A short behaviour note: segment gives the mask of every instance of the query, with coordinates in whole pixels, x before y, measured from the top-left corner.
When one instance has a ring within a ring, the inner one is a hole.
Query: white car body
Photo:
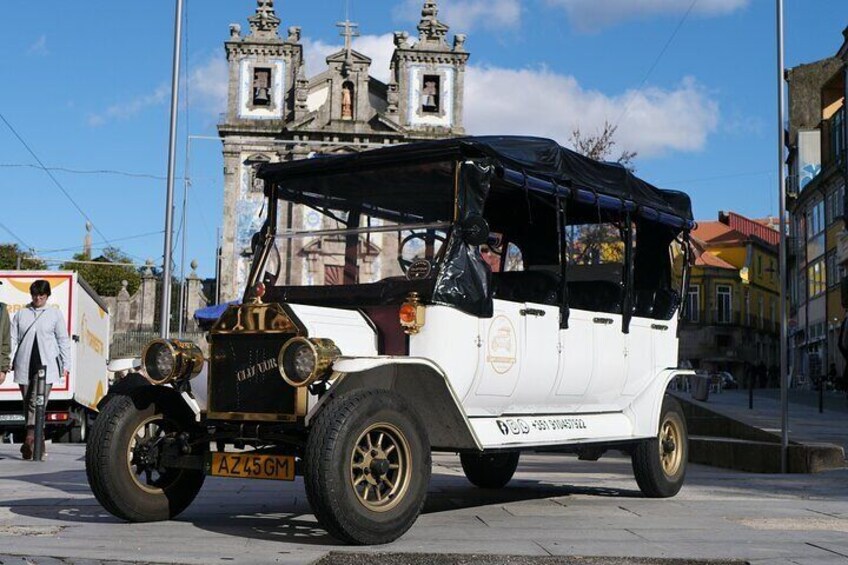
[[[678,344],[675,319],[664,321],[633,317],[628,335],[621,332],[621,315],[571,310],[568,329],[559,329],[559,309],[553,306],[495,300],[495,316],[483,320],[449,307],[434,305],[426,307],[426,322],[419,333],[410,336],[408,357],[377,355],[376,333],[364,316],[354,311],[293,304],[289,306],[312,336],[333,339],[343,355],[333,366],[336,387],[349,375],[387,366],[425,365],[440,374],[479,449],[525,448],[571,444],[627,441],[655,436],[662,396],[671,378],[692,372],[676,370]],[[320,409],[320,401],[311,395],[309,421]],[[545,311],[544,315],[522,315],[527,310]]]

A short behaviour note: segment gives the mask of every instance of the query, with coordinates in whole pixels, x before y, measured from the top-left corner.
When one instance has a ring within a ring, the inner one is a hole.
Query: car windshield
[[[353,219],[351,213],[334,210],[318,211],[314,209],[300,210],[300,229],[278,234],[268,254],[260,280],[270,286],[324,286],[365,284],[401,278],[424,279],[434,276],[451,223],[437,222],[397,223],[369,216],[362,216],[356,227],[348,227]]]
[[[340,174],[325,174],[325,168],[316,167],[310,175],[282,180],[277,186],[278,204],[275,240],[267,248],[257,244],[254,249],[261,252],[256,258],[262,264],[258,280],[275,287],[305,287],[367,284],[396,279],[428,279],[434,276],[455,215],[455,164],[449,162],[404,164],[375,170],[366,169]]]

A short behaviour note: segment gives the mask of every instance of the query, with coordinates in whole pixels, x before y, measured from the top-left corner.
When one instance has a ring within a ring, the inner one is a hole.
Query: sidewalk
[[[828,392],[824,393],[824,412],[818,413],[818,393],[814,391],[789,390],[789,440],[800,443],[829,443],[842,446],[848,454],[848,405],[844,393]],[[720,393],[711,392],[706,402],[691,401],[695,404],[742,422],[775,434],[780,438],[781,430],[780,390],[776,389],[754,389],[753,394],[753,409],[748,408],[748,390],[725,390]]]

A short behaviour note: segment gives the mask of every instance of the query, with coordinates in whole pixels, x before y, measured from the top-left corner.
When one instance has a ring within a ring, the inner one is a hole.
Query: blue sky
[[[574,128],[593,133],[607,120],[618,124],[619,148],[635,150],[638,174],[658,186],[683,190],[691,194],[697,219],[715,219],[718,209],[759,217],[777,212],[776,148],[775,5],[774,0],[628,0],[440,0],[440,18],[455,32],[467,33],[470,54],[465,117],[468,133],[539,134],[567,143]],[[6,124],[0,121],[0,242],[16,242],[51,260],[69,257],[82,246],[86,216],[94,223],[94,248],[112,243],[141,263],[147,258],[162,263],[174,1],[88,0],[84,2],[3,0],[4,54],[0,112],[53,175],[55,183]],[[225,99],[224,42],[231,22],[243,24],[256,7],[253,0],[186,0],[184,75],[179,133],[178,178],[187,170],[192,181],[188,205],[187,260],[197,259],[201,276],[213,276],[217,230],[222,216],[222,165],[220,141],[194,138],[187,153],[187,136],[212,136]],[[322,58],[342,44],[335,22],[344,19],[346,2],[363,35],[353,46],[374,59],[373,76],[386,78],[393,30],[407,30],[415,38],[422,0],[276,0],[275,7],[284,24],[302,26],[309,77],[322,71]],[[792,66],[833,55],[841,44],[848,17],[844,0],[786,0],[786,65]],[[183,182],[178,179],[176,225],[179,229]]]

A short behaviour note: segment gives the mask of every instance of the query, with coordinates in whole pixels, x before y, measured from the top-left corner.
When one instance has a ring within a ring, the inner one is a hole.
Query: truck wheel
[[[505,486],[512,478],[519,462],[520,452],[490,453],[460,453],[460,459],[465,476],[471,483],[480,488],[495,489]]]
[[[184,419],[154,401],[139,409],[129,396],[117,396],[108,403],[93,424],[86,450],[86,470],[89,483],[98,502],[109,512],[119,518],[133,522],[145,522],[171,519],[185,510],[194,499],[202,486],[205,476],[202,471],[161,467],[162,440],[185,431],[189,427]]]
[[[304,481],[309,502],[320,524],[334,537],[345,542],[359,545],[388,543],[398,538],[412,526],[423,507],[431,471],[431,456],[427,432],[418,414],[397,393],[375,390],[360,390],[335,398],[323,409],[309,433],[304,462]]]
[[[85,443],[87,439],[91,423],[91,414],[86,408],[81,408],[74,411],[74,421],[68,432],[69,440],[72,443]]]
[[[639,443],[632,452],[632,465],[635,477],[640,489],[645,496],[653,498],[663,498],[675,496],[683,486],[688,458],[688,436],[683,412],[678,402],[667,395],[664,399],[661,411],[658,436]]]

